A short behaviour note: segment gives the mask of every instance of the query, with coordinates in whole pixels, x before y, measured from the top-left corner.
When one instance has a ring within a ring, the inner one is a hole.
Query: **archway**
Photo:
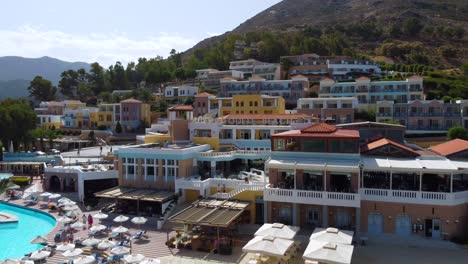
[[[60,192],[61,190],[61,185],[59,177],[55,176],[51,176],[49,185],[52,192]]]

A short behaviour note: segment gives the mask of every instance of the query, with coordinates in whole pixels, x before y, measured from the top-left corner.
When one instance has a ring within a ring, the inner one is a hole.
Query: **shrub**
[[[447,134],[448,136],[451,140],[459,138],[460,139],[468,139],[468,133],[466,129],[464,127],[460,126],[455,126],[450,129]]]

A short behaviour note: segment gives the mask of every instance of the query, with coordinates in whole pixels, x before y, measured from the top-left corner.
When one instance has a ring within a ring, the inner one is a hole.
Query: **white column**
[[[324,192],[325,191],[327,191],[327,174],[326,165],[324,168],[323,183]]]
[[[237,130],[238,129],[234,128],[232,130],[232,139],[235,140],[236,140],[237,134]]]
[[[251,138],[250,136],[251,140],[255,140],[255,129],[253,128],[251,128]]]
[[[420,172],[419,183],[419,191],[422,191],[422,174],[424,173]]]
[[[454,192],[453,191],[453,173],[451,173],[450,176],[450,193]]]
[[[296,187],[297,183],[297,179],[296,175],[297,171],[296,164],[297,166],[297,162],[295,162],[294,173],[294,190],[298,189],[296,188],[297,186]]]
[[[390,188],[388,189],[392,190],[392,180],[393,176],[391,175],[393,175],[393,171],[390,171]]]

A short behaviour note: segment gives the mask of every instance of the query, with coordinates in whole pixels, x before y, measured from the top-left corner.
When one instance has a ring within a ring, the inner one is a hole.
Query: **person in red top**
[[[92,227],[93,223],[93,218],[91,214],[89,214],[88,217],[88,224],[89,228]]]

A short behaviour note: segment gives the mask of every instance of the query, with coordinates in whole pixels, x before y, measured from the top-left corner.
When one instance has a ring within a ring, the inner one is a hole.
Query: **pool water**
[[[9,173],[0,173],[0,180],[9,178],[13,176],[13,174]]]
[[[10,258],[19,258],[32,251],[42,248],[42,245],[32,244],[31,245],[30,240],[39,235],[44,236],[52,230],[56,222],[54,218],[48,215],[35,211],[14,206],[4,203],[0,203],[0,212],[3,212],[14,215],[18,217],[18,223],[6,223],[0,224],[0,261]]]

